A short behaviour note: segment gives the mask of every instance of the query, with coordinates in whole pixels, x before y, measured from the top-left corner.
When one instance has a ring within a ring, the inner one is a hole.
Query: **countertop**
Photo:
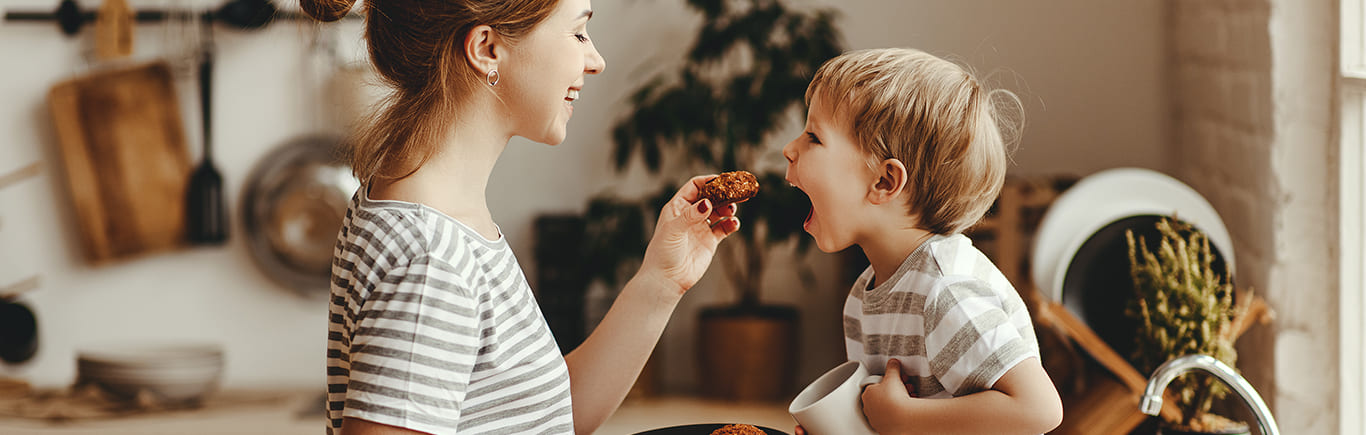
[[[206,435],[275,434],[301,434],[315,435],[323,433],[322,395],[316,392],[238,391],[222,391],[213,395],[196,409],[144,411],[80,411],[60,400],[31,400],[19,407],[11,406],[0,411],[0,433],[12,435],[42,434],[123,435],[201,434]],[[745,423],[791,431],[795,424],[786,411],[786,403],[723,402],[684,396],[629,397],[618,410],[595,434],[602,435],[625,435],[656,428],[698,423]],[[36,415],[50,418],[32,418]]]

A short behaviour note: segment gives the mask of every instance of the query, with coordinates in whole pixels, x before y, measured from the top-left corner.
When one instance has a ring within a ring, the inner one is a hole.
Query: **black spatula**
[[[191,175],[187,191],[186,212],[186,233],[188,241],[195,244],[221,244],[227,239],[228,231],[227,215],[224,205],[223,183],[221,176],[212,163],[211,130],[211,99],[213,56],[211,24],[206,22],[205,27],[202,58],[199,70],[199,81],[202,107],[203,149],[202,161]]]

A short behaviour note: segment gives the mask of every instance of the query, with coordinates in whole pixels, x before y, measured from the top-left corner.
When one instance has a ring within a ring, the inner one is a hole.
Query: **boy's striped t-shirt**
[[[409,202],[368,200],[363,187],[351,201],[334,253],[327,356],[329,434],[348,416],[434,434],[524,433],[529,434],[573,433],[570,387],[567,367],[506,238],[490,241],[458,221],[429,207]]]
[[[869,288],[875,278],[872,267],[867,268],[856,281],[846,302],[843,315],[846,349],[849,360],[862,361],[872,374],[882,374],[889,358],[897,358],[917,391],[917,397],[938,398],[962,396],[991,388],[999,378],[1021,361],[1040,354],[1028,310],[1013,287],[985,255],[975,248],[965,235],[934,235],[907,257],[888,281]]]

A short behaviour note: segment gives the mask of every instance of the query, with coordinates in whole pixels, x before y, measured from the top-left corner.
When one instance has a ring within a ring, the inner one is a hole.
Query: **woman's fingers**
[[[699,221],[709,219],[709,217],[715,213],[714,207],[709,199],[703,199],[694,204],[694,212],[690,213],[693,221]]]
[[[711,218],[714,222],[722,218],[735,216],[738,208],[735,203],[728,203],[723,206],[714,208]]]
[[[700,188],[713,178],[717,176],[716,174],[707,174],[693,177],[681,187],[676,196],[682,198],[689,203],[694,203],[701,199]]]
[[[740,226],[740,222],[738,218],[732,217],[726,217],[712,222],[711,226],[713,234],[719,237],[723,238],[739,230]]]

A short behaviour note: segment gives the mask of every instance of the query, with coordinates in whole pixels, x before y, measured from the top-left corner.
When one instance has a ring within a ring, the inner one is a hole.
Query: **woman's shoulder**
[[[359,250],[369,251],[373,256],[384,256],[395,260],[416,258],[429,253],[442,233],[420,207],[405,207],[400,204],[386,204],[377,206],[373,204],[359,203],[353,200],[344,218],[338,241],[341,247],[354,251]]]
[[[491,252],[501,252],[509,249],[504,239],[488,240],[469,227],[431,208],[414,203],[366,201],[360,204],[354,204],[348,211],[341,237],[359,243],[376,245],[391,255],[398,255],[407,257],[430,256],[439,261],[455,261],[463,257],[481,257]]]

